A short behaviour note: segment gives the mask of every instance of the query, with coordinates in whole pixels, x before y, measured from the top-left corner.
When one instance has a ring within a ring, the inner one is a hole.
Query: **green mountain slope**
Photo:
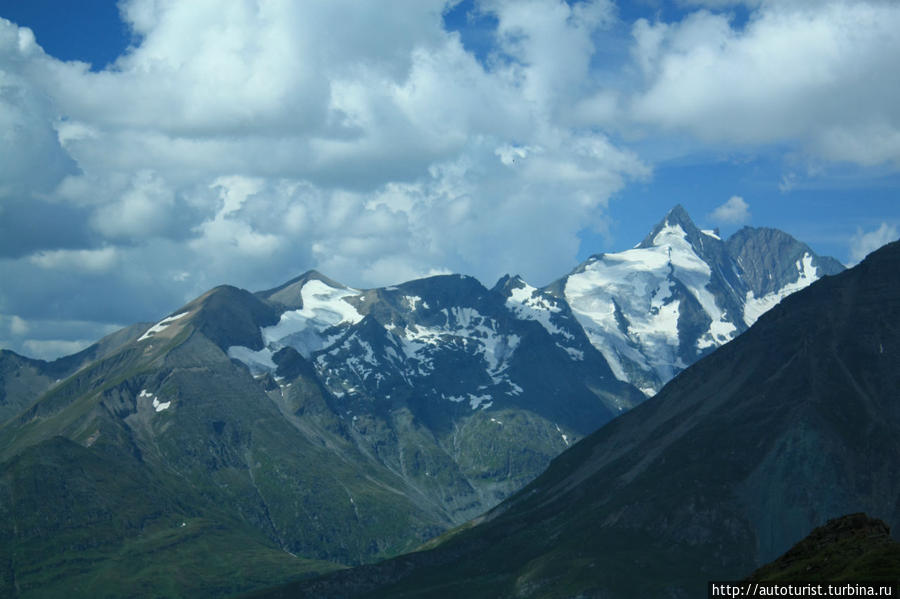
[[[245,291],[222,302],[220,294],[235,295],[235,289],[214,291],[186,307],[181,316],[154,334],[128,343],[54,386],[29,409],[0,428],[0,467],[4,534],[3,581],[11,596],[50,596],[75,592],[79,596],[217,596],[258,585],[272,575],[284,579],[337,566],[307,560],[357,563],[409,549],[448,525],[416,502],[415,495],[397,475],[361,453],[335,429],[290,419],[291,401],[309,406],[322,399],[317,382],[296,378],[296,391],[281,403],[272,400],[261,383],[229,359],[211,337],[259,333],[238,327],[225,332],[208,328],[223,320],[215,312],[226,307],[232,320],[253,319],[263,304]],[[183,572],[177,580],[160,581],[160,572]]]

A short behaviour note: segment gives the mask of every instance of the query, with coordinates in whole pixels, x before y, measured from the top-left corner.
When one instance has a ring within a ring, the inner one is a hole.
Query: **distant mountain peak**
[[[821,277],[844,270],[834,259],[817,256],[809,247],[784,232],[773,229],[743,228],[725,241],[716,230],[700,230],[681,204],[674,206],[641,243],[628,251],[592,255],[565,277],[545,288],[548,293],[565,299],[595,347],[603,354],[618,379],[632,383],[649,395],[687,365],[738,335],[781,299]]]
[[[309,270],[300,275],[277,287],[256,293],[257,296],[274,303],[290,309],[298,309],[302,307],[302,298],[301,291],[304,286],[311,281],[319,281],[334,289],[351,289],[343,284],[334,280],[315,270]]]
[[[685,240],[693,246],[702,244],[701,232],[682,205],[677,203],[651,231],[636,248],[647,248],[662,245],[675,233],[680,229]],[[662,239],[659,234],[663,234]]]
[[[665,220],[669,222],[679,222],[688,223],[692,226],[694,224],[685,208],[680,204],[676,204],[667,214]]]

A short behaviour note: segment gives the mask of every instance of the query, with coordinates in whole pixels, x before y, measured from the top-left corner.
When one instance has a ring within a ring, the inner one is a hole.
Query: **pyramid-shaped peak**
[[[693,225],[695,224],[693,222],[685,208],[680,204],[676,204],[668,213],[665,220],[672,224],[676,223],[683,224],[681,223]]]
[[[651,231],[637,247],[644,248],[656,246],[656,240],[659,233],[665,229],[670,228],[680,227],[691,244],[701,233],[685,209],[681,204],[676,204],[665,216]]]

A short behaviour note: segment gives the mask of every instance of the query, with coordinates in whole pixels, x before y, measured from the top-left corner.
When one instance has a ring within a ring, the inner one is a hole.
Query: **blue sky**
[[[0,2],[0,156],[0,266],[0,307],[0,347],[47,358],[70,352],[125,323],[155,320],[214,285],[228,283],[255,290],[274,286],[312,267],[354,287],[385,285],[439,272],[465,272],[489,284],[511,271],[540,286],[562,275],[592,253],[630,248],[677,202],[701,225],[730,234],[744,225],[780,228],[847,265],[900,234],[900,40],[900,4],[884,1],[734,0],[596,1],[520,0],[373,2],[94,0]]]

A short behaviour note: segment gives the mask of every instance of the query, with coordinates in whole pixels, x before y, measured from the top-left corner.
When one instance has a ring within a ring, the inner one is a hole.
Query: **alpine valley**
[[[616,417],[643,403],[680,372],[739,335],[786,296],[844,267],[778,230],[745,228],[723,241],[715,231],[700,231],[678,205],[631,251],[594,255],[567,275],[541,288],[507,275],[489,289],[472,277],[448,274],[375,289],[353,289],[312,270],[276,288],[255,293],[228,286],[216,287],[155,323],[128,326],[79,353],[49,363],[0,351],[0,558],[0,595],[14,597],[219,597],[401,554],[484,513],[532,482],[561,452],[615,418],[614,422],[558,460],[528,491],[491,513],[490,521],[503,522],[518,509],[538,510],[535,489],[555,489],[546,507],[610,464],[639,465],[634,481],[665,480],[661,448],[642,445],[649,430],[675,440],[705,408],[688,400],[669,417],[656,397],[627,416],[634,433]],[[631,485],[631,500],[604,512],[616,532],[669,518],[667,531],[708,510],[709,497],[672,495],[672,505],[650,505],[651,486]],[[787,530],[777,530],[764,513],[748,512],[768,532],[758,538],[758,555],[772,558],[816,518],[798,513]],[[622,441],[586,471],[575,468],[606,437]],[[713,374],[730,372],[738,363],[718,364],[718,352],[697,366]],[[709,447],[688,444],[669,462],[686,464]],[[722,516],[734,539],[744,540],[746,522]],[[548,541],[564,529],[540,527],[519,532]],[[814,441],[802,437],[760,442],[759,452],[781,442],[804,446]],[[751,564],[752,552],[725,559],[727,566]],[[718,543],[699,527],[691,543]],[[643,532],[627,541],[635,552],[643,538]],[[625,484],[609,474],[606,490]],[[686,386],[675,381],[660,396]],[[591,498],[607,493],[591,487]]]

